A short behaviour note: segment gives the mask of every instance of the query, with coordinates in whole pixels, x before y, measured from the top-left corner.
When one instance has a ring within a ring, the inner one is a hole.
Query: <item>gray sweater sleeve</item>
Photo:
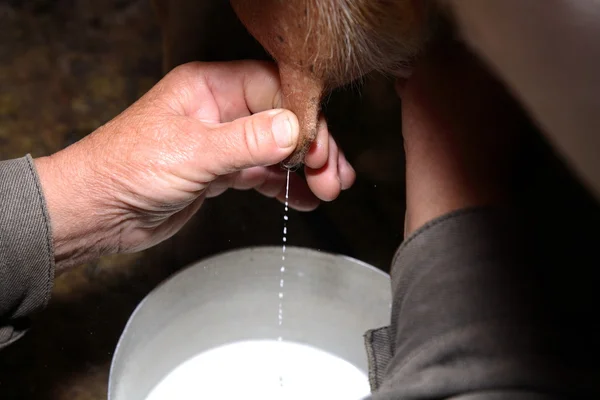
[[[561,296],[561,290],[551,293],[542,288],[544,265],[538,269],[541,260],[536,254],[551,254],[549,250],[538,252],[529,245],[528,234],[517,222],[518,218],[503,211],[474,209],[460,211],[433,221],[408,238],[400,248],[393,263],[391,275],[394,296],[390,326],[367,332],[366,341],[369,356],[371,385],[374,390],[371,400],[436,399],[486,400],[515,399],[600,398],[597,391],[598,366],[583,361],[587,354],[578,354],[573,345],[578,339],[573,324],[561,317],[560,322],[544,296]]]
[[[28,317],[46,306],[51,292],[54,275],[54,256],[49,217],[36,170],[31,156],[0,162],[0,350],[21,338],[29,327]]]

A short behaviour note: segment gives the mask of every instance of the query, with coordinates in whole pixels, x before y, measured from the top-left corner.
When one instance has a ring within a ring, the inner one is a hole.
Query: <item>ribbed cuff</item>
[[[370,330],[365,336],[369,367],[369,377],[373,393],[389,378],[391,364],[398,352],[407,357],[431,338],[443,333],[448,326],[462,323],[459,317],[465,315],[464,304],[460,304],[462,300],[469,301],[470,295],[461,296],[451,291],[468,290],[469,283],[481,283],[486,274],[474,276],[470,272],[490,263],[489,257],[494,254],[511,251],[509,246],[502,246],[512,239],[506,235],[514,231],[507,226],[510,219],[503,211],[487,208],[470,208],[456,211],[432,220],[409,236],[400,246],[392,263],[391,276],[393,299],[391,326]],[[495,262],[503,262],[508,254],[497,258]],[[474,310],[469,315],[477,315],[482,311]],[[449,311],[454,305],[455,311]]]
[[[50,297],[54,276],[54,255],[50,221],[38,175],[32,157],[28,155],[22,158],[0,162],[0,349],[7,346],[23,336],[28,326],[27,317],[46,306]]]

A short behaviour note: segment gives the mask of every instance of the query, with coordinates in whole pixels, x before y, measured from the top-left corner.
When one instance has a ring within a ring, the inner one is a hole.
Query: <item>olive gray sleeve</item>
[[[31,155],[22,158],[0,162],[0,349],[7,346],[20,338],[28,328],[28,316],[44,308],[50,296],[54,274],[54,256],[49,217],[37,173]]]
[[[561,290],[549,294],[542,289],[544,265],[540,266],[539,252],[529,246],[528,234],[517,222],[516,216],[500,210],[474,209],[457,212],[433,221],[408,238],[400,248],[392,265],[393,306],[390,326],[371,331],[365,336],[370,365],[370,380],[374,393],[371,400],[436,399],[476,400],[577,398],[583,393],[585,398],[598,398],[597,385],[598,367],[589,367],[590,363],[579,362],[587,356],[573,350],[577,335],[570,320],[553,318],[556,313],[545,301],[545,295],[562,296]],[[550,248],[541,252],[551,254]]]

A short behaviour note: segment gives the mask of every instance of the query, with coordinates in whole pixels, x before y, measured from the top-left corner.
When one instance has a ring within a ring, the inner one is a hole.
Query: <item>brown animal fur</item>
[[[430,0],[229,0],[237,15],[253,36],[257,39],[279,64],[284,106],[297,114],[301,128],[301,139],[295,153],[283,164],[287,167],[294,167],[301,163],[316,136],[318,117],[323,96],[330,90],[348,83],[372,71],[395,73],[407,68],[419,53],[428,38],[433,13]]]

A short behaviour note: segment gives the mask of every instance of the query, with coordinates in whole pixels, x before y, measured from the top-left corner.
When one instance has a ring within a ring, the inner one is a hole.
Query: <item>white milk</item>
[[[289,342],[267,341],[249,341],[230,344],[204,352],[178,366],[156,386],[146,400],[197,400],[201,399],[220,400],[240,399],[281,400],[317,400],[321,399],[360,400],[371,393],[367,375],[346,361],[316,348]]]
[[[278,323],[280,327],[283,323],[283,299],[285,264],[285,257],[287,237],[287,229],[289,197],[290,174],[290,170],[288,168],[286,179],[285,204],[285,213],[283,219],[283,226],[282,249],[282,264],[280,268],[280,282],[279,280],[280,291],[278,295],[279,299],[278,318]],[[282,340],[281,335],[278,340]]]

